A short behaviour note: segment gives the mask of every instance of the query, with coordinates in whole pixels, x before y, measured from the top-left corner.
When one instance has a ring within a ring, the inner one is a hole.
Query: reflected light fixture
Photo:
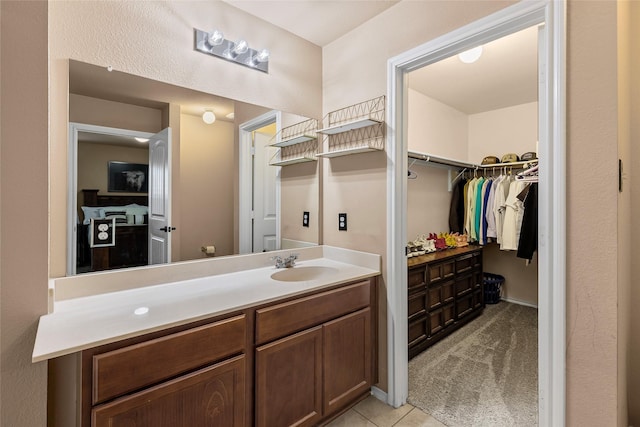
[[[202,117],[203,121],[207,124],[211,124],[215,122],[216,118],[215,114],[211,110],[207,110],[203,113]]]
[[[270,55],[267,49],[256,50],[251,48],[246,40],[240,39],[233,41],[226,39],[223,33],[216,29],[209,32],[194,29],[195,35],[195,50],[207,54],[214,56],[267,73]]]
[[[482,54],[483,50],[482,46],[477,46],[477,47],[470,49],[459,54],[458,56],[461,62],[466,63],[471,63],[475,62],[479,59]]]
[[[134,137],[135,140],[140,143],[145,143],[149,141],[149,139],[147,138],[138,137]]]

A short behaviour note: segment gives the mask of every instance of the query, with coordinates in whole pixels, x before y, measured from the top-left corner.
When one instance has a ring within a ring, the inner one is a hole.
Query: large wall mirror
[[[69,61],[69,120],[70,126],[69,223],[67,275],[158,263],[164,253],[166,263],[245,253],[297,248],[320,243],[320,171],[316,161],[280,167],[268,165],[279,149],[271,145],[277,141],[280,129],[309,119],[290,112],[275,111],[266,106],[259,106],[192,90],[77,61]],[[115,231],[115,245],[98,246],[97,227],[106,221]],[[165,228],[165,246],[149,238],[156,228]],[[164,223],[155,224],[157,211],[166,216]],[[213,112],[215,121],[205,120],[204,111]],[[168,144],[164,156],[155,154],[162,151],[161,139]],[[156,208],[166,201],[166,208]]]

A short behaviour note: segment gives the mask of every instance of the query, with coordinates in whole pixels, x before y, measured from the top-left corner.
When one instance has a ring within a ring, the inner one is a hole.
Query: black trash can
[[[504,276],[484,272],[483,277],[484,299],[486,304],[495,304],[501,301],[501,296],[502,286],[505,280]]]

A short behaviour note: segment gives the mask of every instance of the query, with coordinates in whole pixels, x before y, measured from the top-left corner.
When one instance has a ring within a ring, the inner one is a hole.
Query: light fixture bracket
[[[235,42],[224,38],[221,43],[217,45],[213,45],[209,43],[209,33],[198,29],[194,29],[195,47],[193,48],[197,51],[224,59],[247,67],[253,69],[268,73],[268,68],[269,62],[268,58],[262,62],[257,59],[261,52],[255,49],[249,48],[243,53],[235,53],[234,49],[236,44]]]

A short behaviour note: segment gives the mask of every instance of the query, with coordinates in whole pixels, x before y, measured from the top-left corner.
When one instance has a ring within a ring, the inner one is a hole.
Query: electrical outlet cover
[[[302,222],[303,227],[309,227],[309,213],[308,211],[304,211],[303,214],[303,224]]]
[[[341,231],[347,231],[347,214],[345,213],[339,213],[338,216],[338,230]]]

